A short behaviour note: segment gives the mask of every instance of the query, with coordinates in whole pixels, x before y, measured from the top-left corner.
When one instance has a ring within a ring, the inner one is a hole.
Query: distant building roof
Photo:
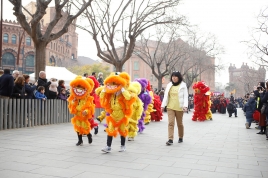
[[[101,63],[99,61],[91,59],[91,58],[83,56],[78,56],[77,60],[79,65],[90,65],[98,63]]]

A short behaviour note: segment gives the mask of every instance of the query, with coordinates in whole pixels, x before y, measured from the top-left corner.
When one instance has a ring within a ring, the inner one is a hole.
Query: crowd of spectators
[[[51,78],[49,81],[46,77],[46,72],[40,70],[39,77],[34,83],[30,83],[30,76],[26,74],[20,75],[19,71],[15,70],[13,71],[12,76],[9,69],[5,69],[2,71],[0,71],[0,98],[4,98],[5,99],[9,98],[20,99],[39,99],[43,100],[52,99],[59,99],[64,100],[66,101],[68,96],[68,92],[65,88],[64,84],[65,84],[64,80],[59,80],[59,81],[55,78]]]

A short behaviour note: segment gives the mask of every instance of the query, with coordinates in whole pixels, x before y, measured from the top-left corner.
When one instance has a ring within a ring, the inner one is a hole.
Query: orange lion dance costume
[[[105,109],[106,113],[106,120],[107,126],[106,130],[107,134],[107,146],[101,150],[106,153],[111,151],[111,146],[113,137],[117,137],[118,131],[121,137],[121,147],[120,152],[125,151],[125,139],[128,134],[128,129],[129,119],[132,115],[133,109],[133,105],[136,99],[130,93],[127,89],[130,83],[130,77],[127,73],[123,72],[117,72],[110,74],[104,81],[104,89],[99,93],[101,106]]]
[[[90,134],[91,126],[90,122],[88,121],[93,118],[95,105],[93,103],[93,97],[90,95],[94,86],[94,84],[92,80],[88,78],[85,79],[80,76],[77,76],[70,84],[71,89],[70,92],[70,96],[68,99],[69,104],[68,105],[69,110],[71,114],[74,114],[74,116],[71,120],[71,121],[78,136],[78,141],[77,146],[83,145],[82,135],[87,135],[89,144],[93,143],[92,142],[92,135]]]
[[[194,113],[192,119],[194,121],[199,121],[212,120],[212,114],[210,110],[211,103],[210,98],[210,91],[209,93],[210,88],[204,83],[206,82],[200,81],[202,82],[197,82],[193,85],[194,93]]]

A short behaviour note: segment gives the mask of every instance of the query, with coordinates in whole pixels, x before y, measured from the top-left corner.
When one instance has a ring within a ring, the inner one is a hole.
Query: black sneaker
[[[166,144],[167,146],[168,144],[168,146],[173,144],[173,139],[172,141],[171,139],[167,141]]]
[[[98,133],[98,126],[94,128],[94,134],[97,135]]]
[[[181,138],[179,138],[178,143],[182,143],[183,141],[183,139]]]
[[[83,141],[77,141],[79,142],[75,145],[78,146],[82,146],[83,145]]]
[[[266,133],[259,131],[261,132],[255,133],[258,134],[264,135]]]

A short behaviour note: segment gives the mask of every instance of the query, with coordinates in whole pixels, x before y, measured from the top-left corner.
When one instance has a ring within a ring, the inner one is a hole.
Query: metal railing
[[[68,107],[68,102],[61,100],[57,99],[53,100],[52,99],[44,101],[37,99],[0,99],[0,130],[19,128],[27,127],[31,127],[43,125],[46,125],[70,122],[72,116],[69,112]]]

